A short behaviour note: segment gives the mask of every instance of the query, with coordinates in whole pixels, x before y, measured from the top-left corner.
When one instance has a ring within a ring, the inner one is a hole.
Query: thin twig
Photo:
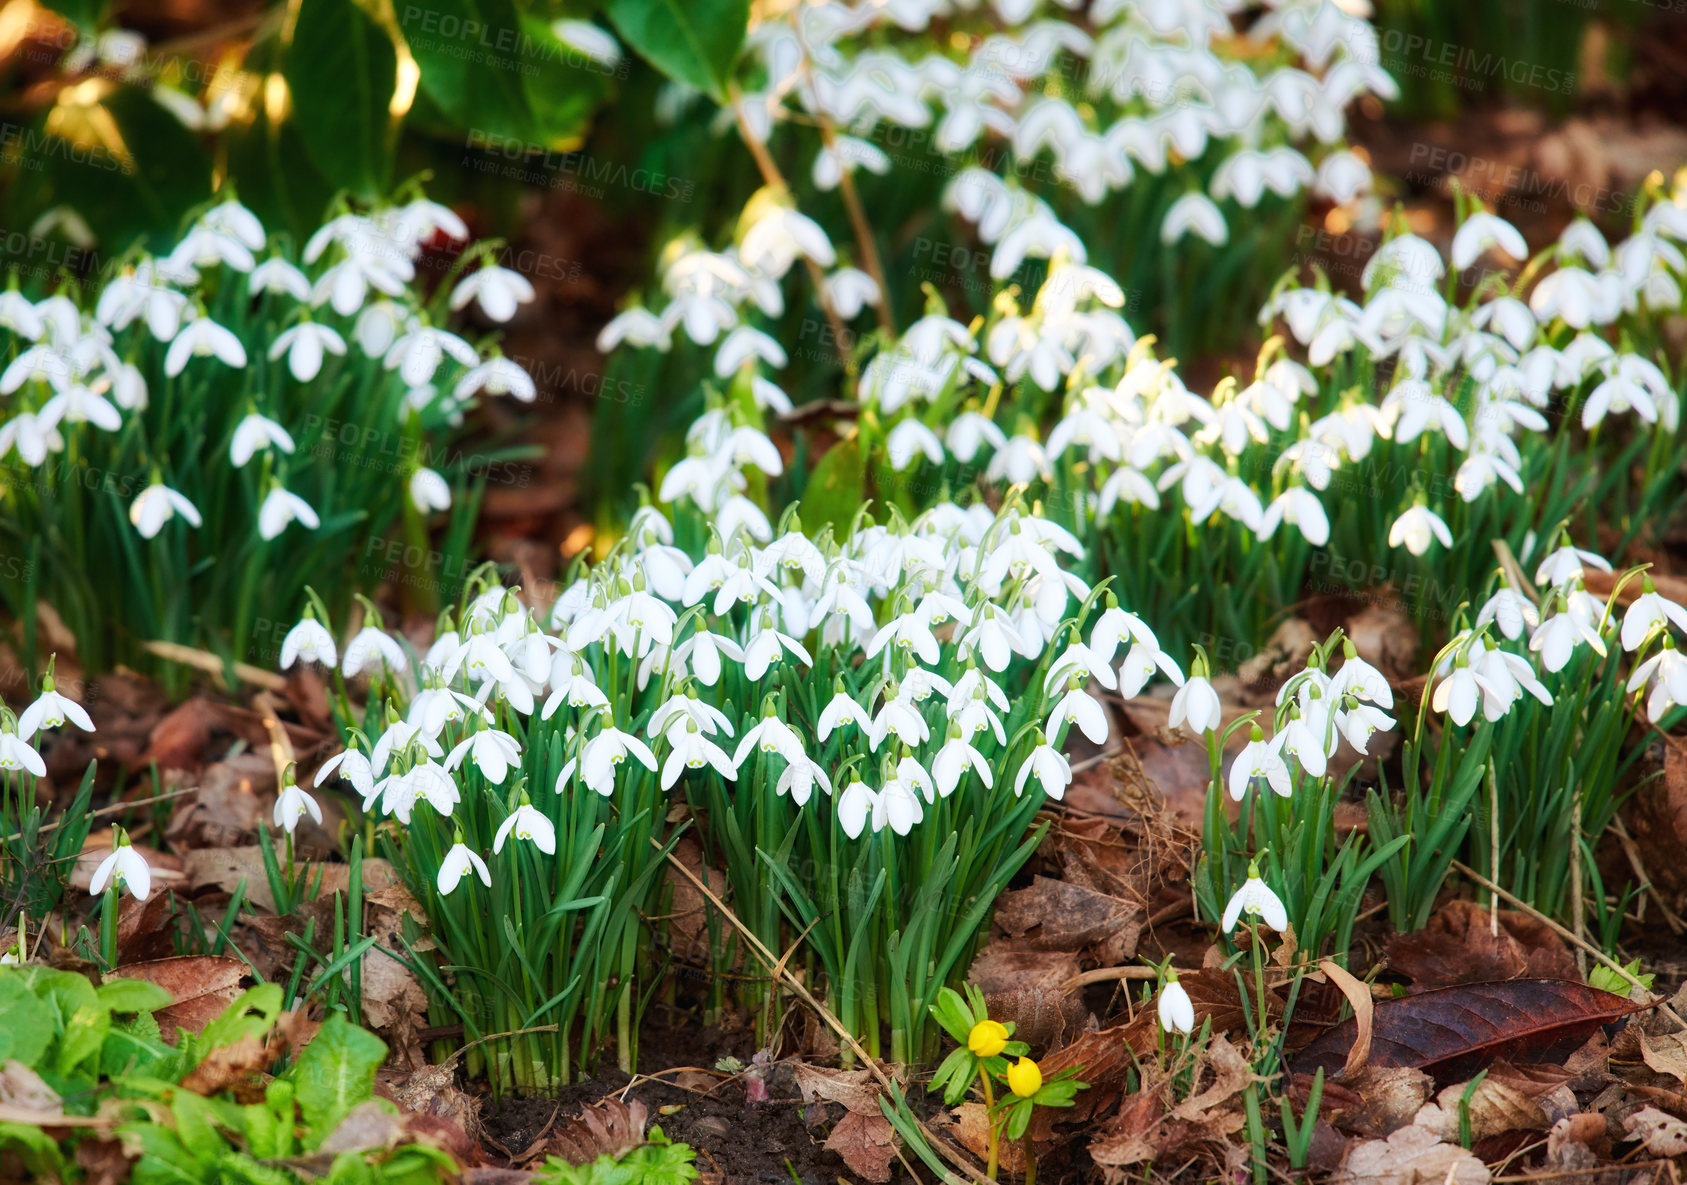
[[[1540,922],[1593,957],[1633,986],[1648,992],[1652,991],[1626,968],[1561,924],[1502,888],[1470,867],[1455,859],[1450,862],[1452,867],[1479,885],[1502,898],[1514,907]],[[1656,1006],[1678,1024],[1682,1029],[1687,1030],[1687,1022],[1666,1003],[1660,1001]]]
[[[670,851],[664,856],[722,915],[744,938],[750,949],[771,969],[777,969],[793,992],[833,1030],[887,1092],[896,1093],[895,1084],[876,1059],[871,1056],[847,1027],[809,992],[806,986],[787,969],[780,966],[781,962],[741,920],[735,915],[704,881]],[[916,1116],[912,1116],[915,1125],[934,1147],[943,1152],[978,1185],[993,1185],[990,1181],[957,1154],[947,1142],[936,1135]],[[663,846],[652,836],[651,844],[660,850]],[[949,1179],[959,1181],[952,1173]]]
[[[1061,991],[1068,992],[1092,984],[1120,980],[1148,980],[1157,979],[1158,972],[1151,967],[1123,966],[1119,967],[1096,969],[1084,972],[1070,978],[1061,984]]]
[[[89,817],[96,818],[124,812],[141,807],[182,797],[197,792],[200,786],[182,788],[146,798],[112,804],[92,812]],[[38,829],[37,835],[46,834],[64,825],[65,819],[61,819]],[[21,838],[21,832],[6,838],[8,843]]]

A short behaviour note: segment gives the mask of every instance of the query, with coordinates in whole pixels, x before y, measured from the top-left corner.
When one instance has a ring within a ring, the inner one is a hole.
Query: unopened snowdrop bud
[[[1218,695],[1205,674],[1206,665],[1204,660],[1198,660],[1196,670],[1201,672],[1191,676],[1175,694],[1169,711],[1168,722],[1170,727],[1186,726],[1197,735],[1216,730],[1222,722],[1222,708]]]
[[[141,855],[132,848],[128,835],[121,827],[114,827],[113,847],[111,852],[97,867],[90,883],[90,895],[99,896],[111,885],[120,890],[127,889],[136,900],[144,901],[149,897],[151,886],[151,870]]]
[[[1188,1034],[1193,1031],[1195,1020],[1192,1003],[1185,988],[1180,984],[1175,969],[1167,966],[1165,976],[1165,981],[1160,991],[1157,1006],[1158,1020],[1164,1031]]]
[[[1225,908],[1220,928],[1227,933],[1233,930],[1244,915],[1252,922],[1256,918],[1280,933],[1286,930],[1288,923],[1284,904],[1260,877],[1257,860],[1249,864],[1248,879],[1235,893]]]
[[[273,818],[276,826],[284,828],[288,835],[292,835],[301,817],[308,813],[315,823],[320,825],[322,818],[320,807],[314,799],[296,784],[294,763],[289,763],[283,774],[281,791],[274,807]]]
[[[283,641],[279,662],[280,669],[288,669],[297,661],[302,659],[305,663],[318,662],[331,667],[337,662],[338,653],[332,637],[324,626],[316,620],[314,608],[307,606],[301,620],[288,632]]]
[[[440,895],[449,895],[472,870],[486,887],[491,888],[491,879],[488,869],[480,857],[465,845],[462,832],[458,831],[455,836],[455,842],[442,861],[436,884]]]

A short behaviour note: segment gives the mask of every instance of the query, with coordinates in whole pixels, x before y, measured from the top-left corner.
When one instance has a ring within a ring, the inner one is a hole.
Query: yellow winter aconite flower
[[[1000,1055],[1010,1037],[1006,1027],[997,1021],[986,1019],[975,1024],[969,1032],[967,1044],[970,1051],[979,1058],[987,1058]]]
[[[1043,1076],[1037,1063],[1028,1057],[1022,1057],[1007,1070],[1007,1082],[1014,1094],[1023,1098],[1030,1098],[1039,1091],[1043,1083]]]

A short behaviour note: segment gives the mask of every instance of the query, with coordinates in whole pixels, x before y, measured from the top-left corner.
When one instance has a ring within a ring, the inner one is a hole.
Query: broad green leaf
[[[386,32],[352,0],[302,0],[284,72],[292,100],[293,116],[310,160],[330,184],[369,199],[382,195],[390,184],[392,147],[390,106],[396,85],[397,53]]]
[[[840,537],[846,532],[861,504],[864,482],[864,469],[858,443],[853,439],[837,443],[819,459],[810,475],[800,505],[800,514],[804,529],[813,535],[829,522]]]
[[[32,1068],[36,1067],[57,1032],[57,1020],[52,1006],[38,997],[19,972],[0,973],[0,1061],[15,1059]]]
[[[282,1009],[282,989],[279,983],[266,983],[247,990],[195,1038],[194,1047],[201,1055],[209,1050],[233,1044],[248,1036],[260,1039],[275,1022]]]
[[[173,245],[187,212],[211,197],[211,162],[199,137],[139,87],[123,84],[90,106],[61,106],[49,114],[38,150],[51,181],[53,202],[75,208],[102,243],[121,249],[136,239],[155,250]]]
[[[178,1052],[163,1041],[159,1024],[150,1012],[140,1012],[130,1019],[113,1021],[101,1052],[101,1072],[109,1077],[140,1073],[152,1075],[170,1075],[179,1059]]]
[[[421,71],[420,87],[449,118],[468,131],[468,142],[535,141],[535,125],[524,82],[524,70],[540,68],[533,58],[521,18],[512,0],[402,0],[395,7],[403,35]]]
[[[0,1151],[17,1160],[27,1175],[24,1179],[32,1180],[63,1179],[65,1172],[65,1162],[55,1139],[40,1128],[18,1123],[0,1123]]]
[[[107,0],[45,0],[44,7],[59,14],[76,25],[84,32],[90,32],[98,27],[108,7]]]
[[[294,1074],[298,1104],[310,1131],[306,1146],[316,1147],[355,1106],[371,1097],[375,1075],[388,1050],[381,1038],[350,1023],[342,1013],[331,1016],[300,1056]]]
[[[105,983],[98,988],[96,993],[99,1003],[112,1012],[126,1014],[153,1012],[168,1006],[174,1001],[171,993],[158,985],[143,980],[116,978]]]
[[[750,0],[607,0],[605,10],[621,36],[639,53],[669,77],[708,94],[718,102],[724,102],[731,67],[741,47],[747,27]]]

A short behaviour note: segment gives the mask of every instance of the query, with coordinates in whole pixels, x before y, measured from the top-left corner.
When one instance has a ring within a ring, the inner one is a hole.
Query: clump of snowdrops
[[[467,455],[460,446],[463,414],[485,395],[533,399],[534,383],[516,364],[446,328],[450,312],[474,301],[492,320],[503,321],[533,292],[523,276],[489,264],[428,292],[416,264],[428,242],[465,241],[469,230],[450,209],[418,196],[402,205],[336,213],[300,248],[272,234],[231,194],[199,213],[168,255],[133,252],[108,271],[80,283],[69,277],[33,301],[14,284],[0,295],[0,528],[9,570],[2,595],[23,626],[24,665],[36,670],[36,607],[50,607],[74,635],[83,667],[154,666],[158,643],[210,651],[225,661],[271,665],[278,640],[264,626],[295,614],[306,583],[332,591],[339,603],[390,574],[375,544],[398,531],[424,555],[432,519],[455,510],[464,529],[470,517],[463,489],[509,463],[504,455]],[[447,533],[445,547],[460,551],[467,532]],[[417,595],[426,603],[428,573],[415,573]]]

